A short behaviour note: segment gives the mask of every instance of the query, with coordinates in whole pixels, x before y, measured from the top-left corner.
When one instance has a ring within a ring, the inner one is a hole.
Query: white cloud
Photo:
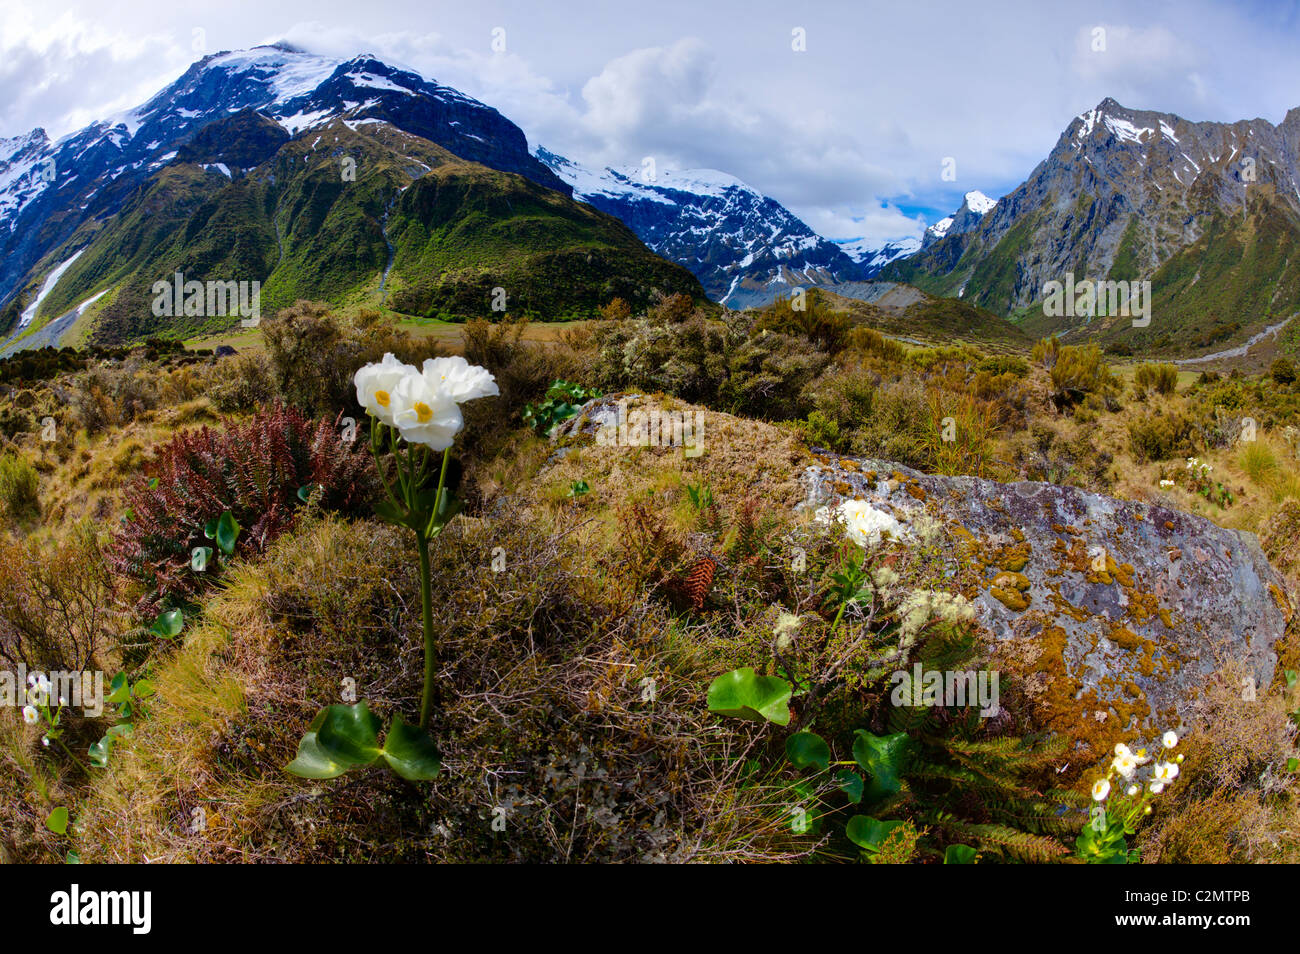
[[[876,240],[915,234],[916,223],[897,206],[948,214],[970,188],[1000,196],[1016,186],[1051,148],[1070,119],[1110,95],[1128,106],[1169,110],[1196,119],[1280,118],[1300,101],[1296,13],[1280,6],[1228,6],[1200,0],[1142,8],[1124,0],[1047,4],[1025,0],[972,4],[963,0],[870,6],[843,0],[793,8],[782,0],[658,0],[652,8],[571,0],[542,5],[513,0],[490,4],[431,5],[427,0],[358,4],[353,0],[229,0],[134,0],[129,4],[84,0],[8,0],[0,11],[0,135],[14,135],[43,124],[54,134],[144,100],[198,57],[191,44],[198,28],[212,53],[282,38],[342,58],[366,51],[404,64],[493,105],[523,128],[531,141],[592,164],[631,165],[652,154],[665,166],[721,168],[782,202],[818,229],[841,236],[859,230]],[[1107,52],[1092,53],[1089,41],[1097,26],[1107,30]],[[791,50],[791,29],[806,30],[807,52]],[[956,182],[939,177],[944,157],[957,160]],[[492,49],[493,30],[504,30],[506,51]]]

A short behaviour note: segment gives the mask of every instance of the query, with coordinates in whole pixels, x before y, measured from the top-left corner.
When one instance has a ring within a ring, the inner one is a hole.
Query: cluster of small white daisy
[[[464,425],[460,405],[470,400],[500,394],[492,374],[482,367],[471,365],[461,356],[426,359],[421,369],[400,361],[389,352],[380,362],[367,364],[354,374],[357,399],[369,414],[396,430],[407,443],[427,446],[435,451],[447,451]]]
[[[1142,806],[1143,814],[1149,814],[1152,808],[1144,803],[1149,795],[1160,795],[1179,775],[1179,766],[1185,757],[1181,754],[1172,757],[1172,751],[1178,745],[1178,736],[1172,731],[1166,731],[1162,738],[1163,749],[1171,755],[1166,761],[1155,761],[1145,788],[1137,779],[1138,767],[1154,762],[1144,749],[1133,751],[1123,743],[1117,743],[1107,776],[1094,783],[1092,790],[1093,801],[1102,802],[1108,798],[1112,789],[1112,778],[1116,778],[1118,784],[1125,785],[1124,794],[1131,799],[1142,795]]]
[[[1170,479],[1160,479],[1159,484],[1160,488],[1165,489],[1169,489],[1175,487],[1175,482]]]
[[[1213,468],[1207,463],[1201,462],[1195,457],[1187,458],[1186,469],[1192,473],[1194,477],[1203,477],[1209,473]]]
[[[24,724],[35,725],[43,720],[50,730],[56,730],[59,723],[61,710],[67,704],[67,700],[61,696],[57,699],[57,707],[54,712],[50,712],[50,699],[52,686],[47,676],[43,674],[33,674],[27,679],[26,702],[21,711]],[[42,745],[49,746],[52,734],[57,739],[59,731],[52,731],[43,736]]]

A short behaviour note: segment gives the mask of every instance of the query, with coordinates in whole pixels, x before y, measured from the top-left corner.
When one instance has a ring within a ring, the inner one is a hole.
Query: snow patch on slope
[[[21,313],[17,327],[21,329],[29,325],[36,315],[40,306],[57,285],[60,279],[85,250],[84,247],[52,270],[47,277],[45,282],[37,296]]]

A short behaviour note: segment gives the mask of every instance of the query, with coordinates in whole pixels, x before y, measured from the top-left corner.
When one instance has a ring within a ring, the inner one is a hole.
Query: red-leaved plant
[[[316,487],[322,507],[348,513],[367,505],[376,486],[373,459],[349,441],[339,419],[312,421],[293,408],[277,406],[217,431],[206,427],[182,432],[156,450],[143,475],[126,489],[124,521],[108,553],[115,572],[144,583],[148,589],[137,607],[145,615],[166,603],[187,600],[199,592],[210,573],[196,572],[191,565],[193,550],[206,544],[205,527],[228,511],[240,525],[239,551],[259,552],[292,525],[300,503],[299,489]]]

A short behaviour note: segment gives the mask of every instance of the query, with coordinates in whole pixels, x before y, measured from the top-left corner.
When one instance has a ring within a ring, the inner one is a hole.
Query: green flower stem
[[[437,490],[434,503],[433,514],[426,532],[429,533],[432,529],[437,520],[438,516],[442,509],[442,505],[447,471],[449,459],[450,447],[443,451],[443,457]]]
[[[396,474],[401,494],[401,501],[409,510],[411,497],[403,464],[403,456],[400,451],[398,434],[395,428],[389,428],[390,450],[394,458]]]
[[[376,467],[387,495],[393,503],[400,504],[401,500],[395,493],[386,473],[386,469],[381,458],[382,429],[385,425],[375,419],[371,429],[371,443],[372,453],[375,459]]]
[[[433,511],[426,526],[415,526],[420,572],[422,620],[424,648],[424,681],[422,693],[419,726],[426,730],[431,719],[435,693],[435,676],[438,662],[433,630],[432,583],[429,542],[436,533],[435,529],[442,506],[451,447],[444,451]],[[396,492],[379,461],[383,443],[382,424],[377,421],[371,432],[371,443],[380,475],[389,498],[409,516],[419,512],[418,493],[427,480],[431,458],[429,449],[425,445],[415,446],[401,440],[395,428],[388,427],[389,447],[394,459],[398,486]]]
[[[414,446],[403,441],[406,446],[405,458],[407,478],[408,507],[413,513],[417,507],[416,498],[418,493],[419,485],[415,461],[416,453]]]
[[[422,613],[424,644],[424,676],[419,725],[421,729],[427,730],[432,713],[434,681],[437,659],[433,636],[432,619],[432,592],[429,550],[429,539],[426,534],[417,532],[417,538],[420,563]]]
[[[83,773],[89,777],[94,777],[89,770],[66,746],[61,739],[55,739],[56,743],[64,752],[77,766]]]

